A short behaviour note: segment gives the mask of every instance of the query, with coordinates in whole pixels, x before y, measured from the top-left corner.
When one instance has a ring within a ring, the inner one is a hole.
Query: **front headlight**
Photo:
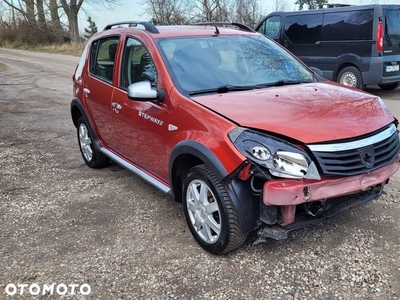
[[[237,149],[246,157],[256,163],[267,168],[271,174],[274,176],[286,178],[295,178],[299,179],[303,178],[314,179],[321,179],[314,163],[305,152],[298,148],[283,140],[242,128],[237,128],[228,133],[229,137]]]

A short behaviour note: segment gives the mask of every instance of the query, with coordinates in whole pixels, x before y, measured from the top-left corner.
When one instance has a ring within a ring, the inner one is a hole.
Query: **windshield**
[[[161,39],[157,41],[160,50],[169,69],[176,86],[184,91],[193,95],[202,91],[211,92],[227,92],[231,90],[238,90],[267,87],[273,85],[281,85],[315,81],[314,75],[291,55],[273,42],[263,36],[211,36],[209,37],[188,37]]]

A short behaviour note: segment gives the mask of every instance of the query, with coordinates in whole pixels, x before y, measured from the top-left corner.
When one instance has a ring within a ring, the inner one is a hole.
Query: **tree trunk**
[[[35,14],[34,7],[35,5],[34,0],[23,0],[26,6],[26,13],[25,15],[27,20],[29,24],[34,25],[36,25]]]
[[[58,5],[57,0],[50,0],[49,3],[49,7],[51,19],[51,28],[55,37],[57,38],[60,43],[63,42],[63,32],[62,28],[58,11]]]
[[[75,43],[79,43],[80,41],[79,29],[78,22],[78,16],[77,14],[73,14],[70,16],[68,16],[69,29],[69,33],[71,41],[71,42]]]
[[[38,25],[41,30],[43,30],[43,32],[47,34],[46,18],[45,15],[43,4],[43,0],[37,0],[37,7],[38,21]]]
[[[74,0],[70,0],[68,4],[66,0],[60,0],[60,2],[67,16],[69,24],[69,33],[71,42],[78,43],[80,42],[79,28],[78,23],[78,14],[80,9],[83,2],[83,0]]]

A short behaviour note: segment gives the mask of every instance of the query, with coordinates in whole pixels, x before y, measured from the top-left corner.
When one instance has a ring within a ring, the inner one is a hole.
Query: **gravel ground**
[[[72,72],[78,58],[67,56],[33,53],[0,49],[0,62],[7,66],[0,69],[0,235],[0,299],[237,299],[252,298],[275,299],[400,299],[400,180],[394,177],[387,186],[383,197],[359,209],[329,222],[294,232],[289,239],[253,245],[254,237],[250,237],[246,244],[237,251],[221,257],[213,256],[203,251],[195,242],[186,226],[181,207],[135,176],[115,164],[99,171],[87,168],[80,156],[73,126],[69,114]],[[92,292],[86,296],[78,293],[64,297],[57,295],[43,295],[32,298],[28,294],[8,296],[5,291],[9,284],[67,284],[89,284]],[[400,100],[399,89],[387,95],[393,100]]]

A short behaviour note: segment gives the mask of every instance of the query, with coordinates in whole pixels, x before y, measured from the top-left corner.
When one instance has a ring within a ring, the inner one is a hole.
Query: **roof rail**
[[[256,32],[252,28],[244,24],[236,22],[202,22],[198,23],[191,24],[193,25],[208,25],[217,27],[218,25],[221,26],[235,26],[243,30],[249,31],[252,32]]]
[[[159,32],[155,25],[150,22],[146,21],[122,21],[120,22],[112,23],[105,26],[103,30],[108,30],[112,28],[113,26],[122,25],[128,25],[131,27],[135,27],[138,25],[142,25],[145,29],[146,30],[152,33],[159,33]]]

